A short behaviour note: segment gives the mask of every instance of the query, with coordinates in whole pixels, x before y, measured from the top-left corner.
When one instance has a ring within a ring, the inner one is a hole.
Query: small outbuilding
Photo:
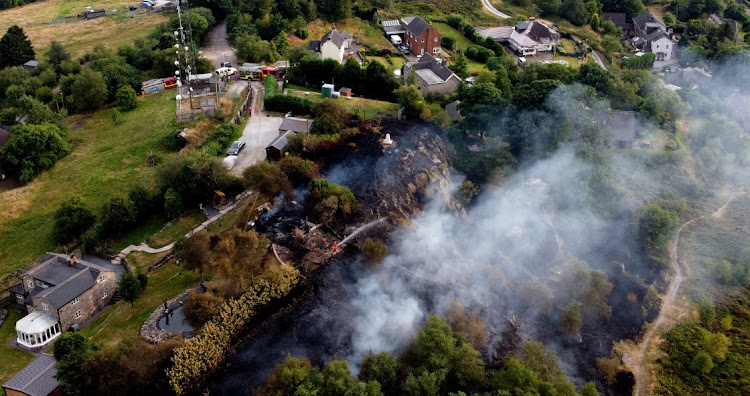
[[[282,123],[279,128],[279,135],[289,132],[299,133],[300,132],[307,133],[310,131],[314,121],[308,119],[293,117],[286,117]]]
[[[351,88],[342,87],[339,91],[340,96],[343,97],[350,97],[352,96],[352,92]]]
[[[325,98],[331,98],[333,97],[333,93],[335,90],[335,88],[333,84],[323,84],[322,87],[322,97]]]
[[[23,64],[23,67],[30,70],[36,69],[38,67],[39,63],[37,60],[29,60]]]
[[[284,157],[288,144],[288,138],[295,133],[291,131],[287,131],[282,133],[275,139],[265,148],[267,157],[268,161],[269,160],[277,161]]]
[[[42,353],[34,360],[18,373],[2,385],[5,395],[10,396],[61,396],[62,394],[58,389],[60,384],[54,377],[57,373],[55,366],[57,362],[55,358],[51,354]]]

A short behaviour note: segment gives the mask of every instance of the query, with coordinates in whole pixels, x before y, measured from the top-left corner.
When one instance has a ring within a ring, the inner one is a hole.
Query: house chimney
[[[530,21],[534,21],[535,19],[535,17],[531,16],[529,18]]]
[[[71,267],[73,267],[77,261],[77,259],[75,255],[72,255],[69,260],[68,262],[68,266]]]
[[[334,23],[332,26],[332,31],[336,31],[336,28]]]

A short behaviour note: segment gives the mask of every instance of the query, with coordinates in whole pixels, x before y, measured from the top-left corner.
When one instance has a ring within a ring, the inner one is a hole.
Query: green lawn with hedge
[[[52,237],[54,214],[61,202],[73,195],[80,195],[89,207],[99,216],[102,206],[113,197],[125,197],[133,187],[142,186],[150,190],[157,182],[155,168],[146,165],[147,155],[152,151],[158,156],[164,153],[160,144],[161,138],[178,130],[175,121],[175,91],[168,91],[139,98],[138,108],[132,111],[120,113],[120,121],[116,124],[112,120],[113,109],[105,109],[92,114],[72,115],[67,123],[71,152],[26,186],[0,193],[0,200],[4,209],[0,214],[0,276],[6,275],[25,264],[39,258],[46,252],[55,249]]]

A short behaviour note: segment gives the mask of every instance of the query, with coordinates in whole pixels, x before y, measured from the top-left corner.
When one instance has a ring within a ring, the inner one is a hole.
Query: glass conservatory
[[[33,312],[16,322],[17,340],[19,344],[28,348],[34,348],[43,346],[47,344],[62,333],[60,324],[58,320],[45,312]]]

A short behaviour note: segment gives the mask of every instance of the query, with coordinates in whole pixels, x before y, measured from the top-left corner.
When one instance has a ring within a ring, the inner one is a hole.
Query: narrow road
[[[207,41],[208,45],[200,51],[203,56],[204,57],[212,61],[212,63],[216,68],[220,67],[222,62],[226,61],[230,62],[232,66],[237,67],[237,59],[234,50],[228,42],[227,39],[227,33],[226,20],[212,29],[209,33]]]
[[[704,218],[706,216],[700,216],[682,224],[675,235],[671,252],[670,251],[671,258],[675,264],[675,275],[663,299],[659,314],[654,322],[650,325],[641,342],[634,351],[623,355],[623,361],[633,374],[635,381],[635,385],[633,394],[636,396],[643,396],[647,395],[647,387],[651,382],[651,378],[652,374],[647,366],[650,360],[648,355],[651,344],[655,335],[663,331],[668,330],[664,326],[668,317],[674,310],[676,297],[685,278],[679,259],[679,253],[678,249],[681,233],[686,227]],[[726,203],[710,216],[716,217],[721,214],[735,197],[733,194]]]
[[[259,82],[252,82],[251,85],[253,92],[252,115],[248,121],[241,138],[246,144],[245,148],[239,153],[237,161],[230,172],[235,175],[241,175],[243,170],[256,163],[266,159],[266,153],[265,149],[279,134],[279,128],[283,121],[283,117],[270,117],[263,108],[264,88],[263,84]]]
[[[596,63],[604,69],[606,70],[607,69],[605,65],[600,57],[598,53],[595,49],[592,49],[592,55]]]
[[[511,17],[510,16],[497,10],[490,2],[489,0],[481,0],[484,7],[492,14],[504,19],[508,19]]]

